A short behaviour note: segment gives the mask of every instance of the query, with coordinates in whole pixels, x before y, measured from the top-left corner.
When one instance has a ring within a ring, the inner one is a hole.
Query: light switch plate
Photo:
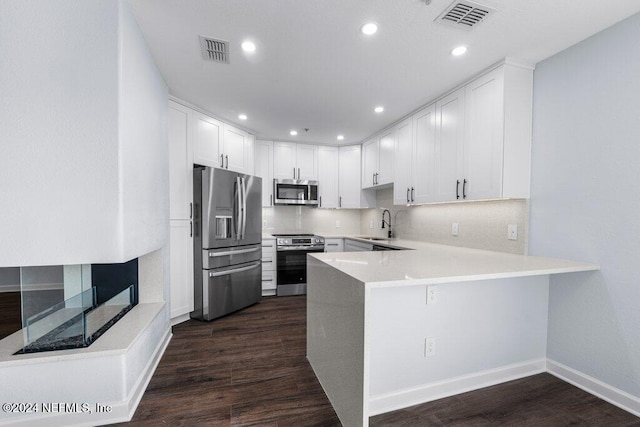
[[[335,221],[336,228],[340,228],[341,227],[341,223],[340,220],[336,220],[336,223]]]
[[[459,227],[458,223],[452,223],[452,227],[451,230],[452,236],[458,236]]]
[[[508,229],[507,238],[510,240],[517,240],[518,238],[518,228],[516,224],[510,224],[508,225]]]

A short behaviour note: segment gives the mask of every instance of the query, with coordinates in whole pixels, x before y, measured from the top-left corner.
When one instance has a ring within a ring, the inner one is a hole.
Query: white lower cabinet
[[[188,319],[188,315],[194,308],[194,286],[192,222],[189,220],[170,220],[170,316],[174,324]]]
[[[276,257],[276,239],[262,239],[262,296],[271,296],[276,295],[277,280]]]
[[[340,238],[325,238],[325,252],[344,252],[344,239]]]
[[[373,251],[373,244],[369,243],[366,243],[354,240],[348,239],[344,239],[344,252],[350,252],[369,251]]]

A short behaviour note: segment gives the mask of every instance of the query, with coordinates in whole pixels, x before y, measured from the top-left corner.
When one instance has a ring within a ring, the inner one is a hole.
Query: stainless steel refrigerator
[[[203,320],[212,320],[258,302],[261,297],[261,287],[262,187],[261,178],[220,169],[195,165],[194,173],[194,310],[191,314],[192,318]]]

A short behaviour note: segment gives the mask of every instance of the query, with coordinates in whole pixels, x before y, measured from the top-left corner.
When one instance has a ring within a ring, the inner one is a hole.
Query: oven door
[[[278,248],[277,253],[277,296],[288,295],[306,294],[307,273],[306,269],[307,259],[307,253],[325,252],[323,248],[285,249]]]

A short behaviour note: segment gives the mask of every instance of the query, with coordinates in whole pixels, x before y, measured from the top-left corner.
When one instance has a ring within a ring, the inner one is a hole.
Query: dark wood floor
[[[21,296],[20,292],[0,292],[0,340],[14,333],[22,328],[21,311]]]
[[[190,321],[174,327],[174,335],[130,424],[138,425],[277,426],[340,426],[339,421],[306,359],[306,301],[304,297],[263,298],[262,302],[245,310],[210,323]],[[520,426],[640,426],[640,419],[548,374],[542,374],[370,418],[372,426],[493,426],[497,425]]]

